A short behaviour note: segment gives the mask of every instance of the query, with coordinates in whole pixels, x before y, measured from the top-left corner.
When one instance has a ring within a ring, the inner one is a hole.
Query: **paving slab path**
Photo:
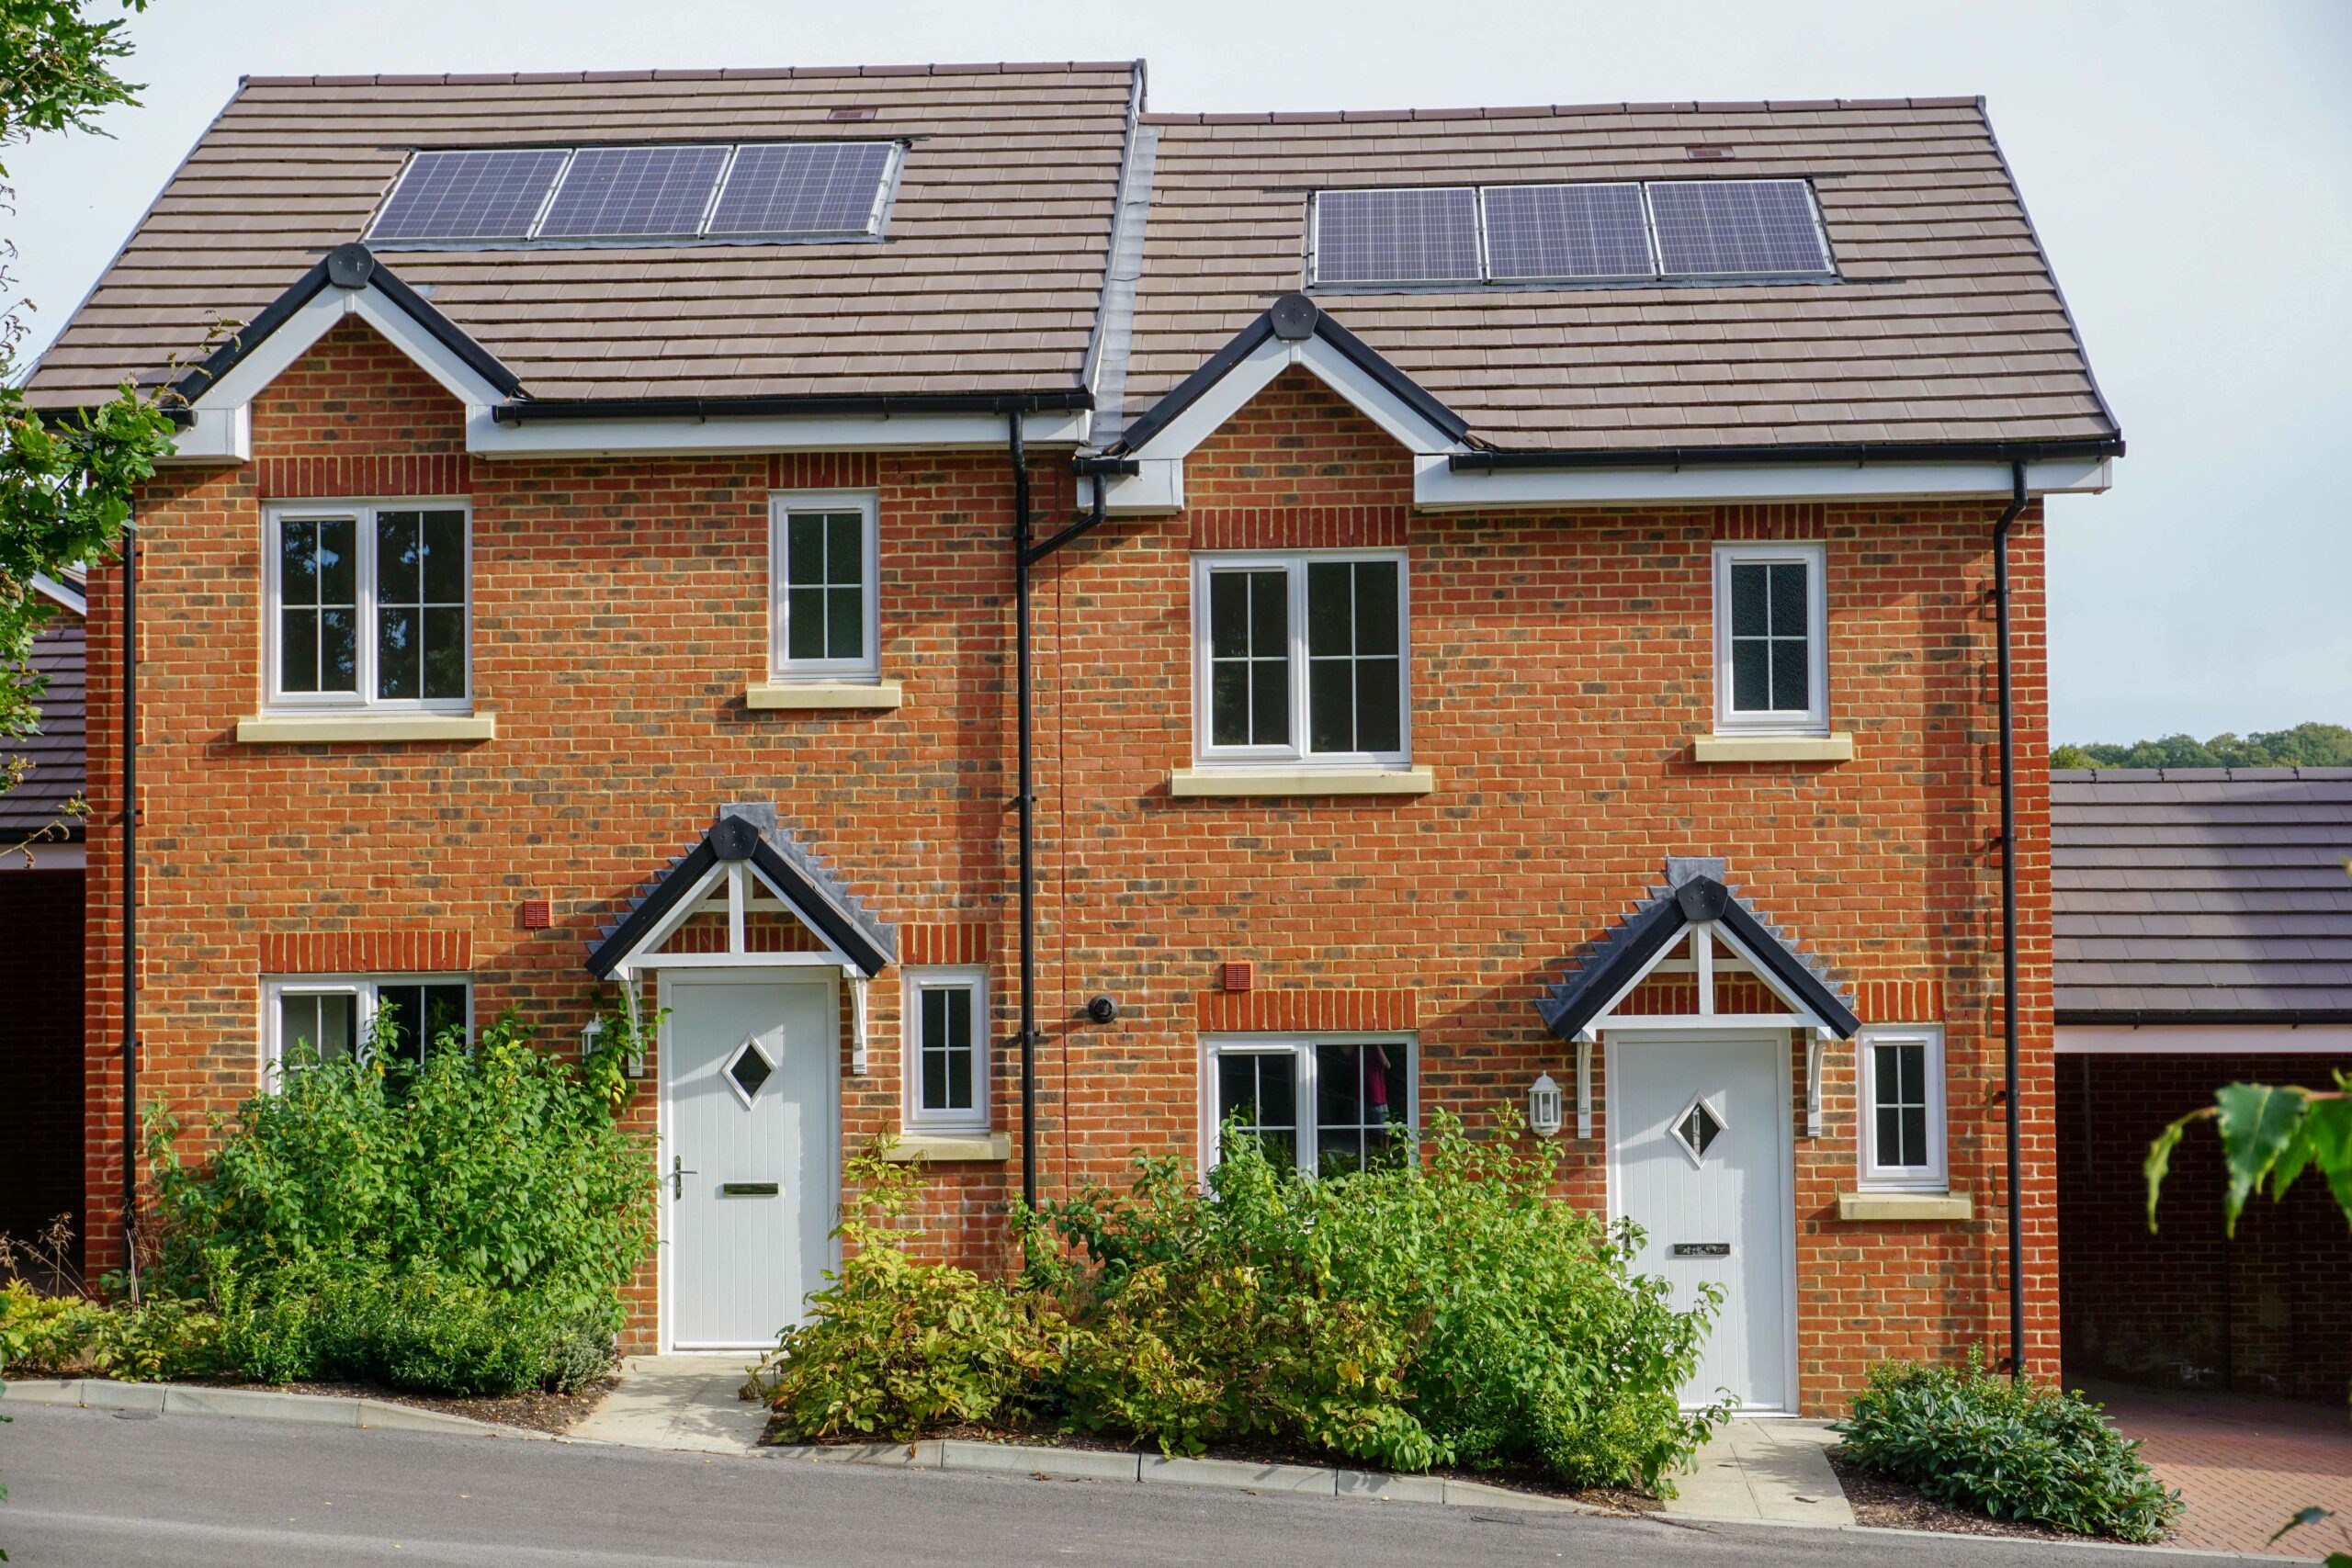
[[[1674,1477],[1679,1495],[1663,1506],[1668,1517],[1832,1526],[1854,1524],[1854,1515],[1825,1452],[1839,1439],[1823,1421],[1754,1417],[1728,1420],[1696,1455],[1692,1471]]]
[[[570,1434],[575,1438],[639,1447],[693,1451],[749,1453],[757,1448],[770,1415],[765,1405],[739,1397],[748,1367],[742,1356],[673,1354],[626,1358],[620,1369],[618,1384]]]

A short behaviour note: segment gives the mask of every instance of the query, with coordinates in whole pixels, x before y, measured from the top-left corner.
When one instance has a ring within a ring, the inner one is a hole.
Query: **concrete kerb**
[[[132,1383],[102,1379],[75,1380],[10,1380],[0,1393],[0,1404],[39,1404],[160,1416],[177,1415],[370,1428],[463,1433],[548,1440],[554,1435],[373,1398],[176,1384]]]

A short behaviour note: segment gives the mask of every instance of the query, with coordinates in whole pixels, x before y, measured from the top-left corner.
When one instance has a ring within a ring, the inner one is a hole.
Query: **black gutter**
[[[1093,394],[1081,389],[1021,393],[844,394],[729,398],[668,397],[598,400],[521,400],[495,405],[492,416],[496,423],[614,419],[715,419],[798,416],[965,414],[1013,415],[1027,412],[1091,411]]]
[[[2024,461],[2012,460],[2012,497],[1994,527],[1997,659],[2001,830],[2006,1151],[2012,1380],[2025,1378],[2025,1325],[2021,1183],[2017,870],[2013,681],[2010,631],[2010,591],[2007,549],[2009,529],[2029,503]]]
[[[126,1270],[132,1305],[140,1301],[137,1247],[139,1120],[137,1107],[138,1040],[136,1028],[138,981],[137,894],[136,689],[137,648],[136,586],[138,525],[134,513],[124,528],[122,629],[123,745],[122,878],[122,962],[123,1190]]]
[[[1829,443],[1800,445],[1533,450],[1480,450],[1450,455],[1449,468],[1454,472],[1482,473],[1537,469],[1614,468],[1663,468],[1747,465],[1827,465],[1945,461],[2023,462],[2121,457],[2126,446],[2120,436],[2109,439],[2038,443]]]

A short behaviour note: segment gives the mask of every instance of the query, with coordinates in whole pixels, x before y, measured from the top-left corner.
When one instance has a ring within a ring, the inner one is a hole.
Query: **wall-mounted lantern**
[[[1530,1127],[1537,1135],[1548,1138],[1556,1135],[1562,1128],[1563,1111],[1562,1092],[1549,1073],[1540,1076],[1530,1088],[1528,1097],[1528,1119]]]

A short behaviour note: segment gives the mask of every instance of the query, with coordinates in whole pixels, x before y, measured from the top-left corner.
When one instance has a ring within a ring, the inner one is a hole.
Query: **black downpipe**
[[[138,950],[136,900],[138,802],[136,781],[136,679],[137,659],[136,600],[138,534],[135,517],[125,528],[123,551],[122,653],[123,720],[122,725],[122,951],[123,1211],[127,1276],[134,1306],[139,1301],[136,1225],[138,1189],[137,1030]]]
[[[1026,467],[1023,413],[1017,409],[1009,414],[1009,458],[1012,467],[1015,511],[1014,542],[1017,615],[1016,656],[1018,781],[1020,1032],[1021,1098],[1023,1199],[1033,1211],[1037,1201],[1035,1049],[1036,1037],[1033,735],[1031,496]]]
[[[2019,1090],[2018,992],[2014,722],[2007,532],[2028,504],[2025,464],[2012,462],[2012,498],[1996,523],[1995,532],[2001,814],[2005,1089],[2011,1367],[2012,1381],[2023,1380],[2025,1345]]]

